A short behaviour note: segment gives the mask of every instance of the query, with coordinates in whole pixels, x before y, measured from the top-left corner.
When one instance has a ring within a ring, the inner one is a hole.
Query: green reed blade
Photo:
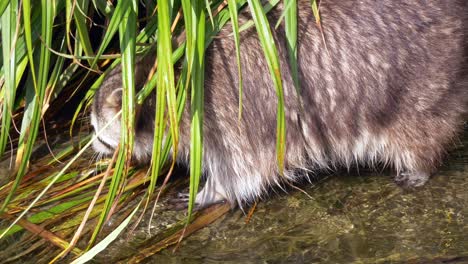
[[[72,32],[71,28],[72,24],[73,8],[73,3],[77,3],[75,2],[72,3],[72,0],[65,0],[65,14],[66,12],[65,19],[66,17],[65,26],[65,37],[67,42],[67,46],[69,50],[70,53],[72,48],[71,45],[72,41],[71,40],[71,36]]]
[[[107,29],[103,38],[100,46],[96,54],[96,57],[91,65],[91,69],[92,68],[96,65],[97,61],[98,58],[102,55],[112,39],[119,28],[120,25],[122,21],[126,11],[128,10],[130,5],[133,1],[127,0],[129,1],[119,1],[114,11],[107,27]]]
[[[75,11],[73,13],[75,23],[79,38],[80,43],[83,48],[84,53],[88,56],[92,56],[94,54],[88,32],[88,28],[86,22],[86,15],[88,11],[89,1],[90,0],[78,0],[76,3]],[[92,64],[92,60],[88,60],[89,63]]]
[[[124,15],[118,26],[119,30],[120,43],[122,58],[122,81],[123,85],[122,104],[121,129],[120,148],[111,182],[103,210],[88,245],[87,250],[91,247],[108,216],[110,210],[121,188],[128,171],[134,142],[135,100],[135,80],[134,76],[135,70],[135,47],[137,10],[138,12],[137,0],[129,1],[125,11],[123,9]],[[117,7],[114,15],[117,13]]]
[[[233,34],[236,50],[236,56],[238,68],[239,93],[239,111],[238,115],[239,123],[242,117],[242,109],[243,87],[243,82],[241,69],[240,46],[239,26],[238,21],[238,12],[236,0],[228,0],[228,5],[231,21],[232,26]]]
[[[69,82],[73,76],[79,68],[79,64],[70,64],[66,69],[61,72],[57,79],[56,85],[55,83],[54,85],[54,89],[51,98],[51,100],[55,100],[59,95],[60,93]]]
[[[130,158],[133,147],[134,139],[135,110],[136,106],[135,101],[135,62],[136,32],[138,5],[138,1],[134,0],[128,11],[127,19],[123,20],[119,27],[120,46],[122,55],[122,80],[123,86],[122,109],[121,143],[126,151],[125,157]]]
[[[149,82],[145,84],[143,88],[138,92],[137,97],[137,103],[142,104],[144,100],[152,91],[156,86],[157,82],[157,72],[156,72],[149,81]],[[173,65],[180,60],[184,54],[185,48],[185,42],[184,42],[173,52],[172,57],[172,63]]]
[[[277,5],[281,0],[268,0],[263,7],[264,14],[265,13],[267,13]],[[249,20],[241,25],[240,24],[239,31],[242,32],[246,30],[255,25],[254,21],[251,19]],[[237,0],[240,2],[248,1],[246,0]],[[282,15],[280,18],[281,19]]]
[[[108,1],[96,0],[92,0],[93,5],[96,10],[98,10],[103,14],[107,16],[110,16],[114,11],[114,7],[112,3],[113,2]]]
[[[4,83],[5,97],[2,106],[3,106],[1,120],[0,143],[0,156],[2,156],[5,150],[8,141],[11,124],[11,116],[14,111],[14,105],[16,90],[16,49],[15,45],[16,31],[18,11],[18,0],[12,0],[3,13],[0,20],[2,29],[1,33],[2,41],[3,64],[4,70]]]
[[[47,211],[40,211],[31,215],[27,219],[28,222],[35,224],[40,224],[54,216],[62,213],[71,208],[84,202],[88,201],[93,197],[87,197],[89,198],[84,198],[76,200],[65,201],[49,208]],[[12,235],[19,231],[23,229],[21,226],[16,225],[9,229],[6,233],[4,229],[0,229],[0,233],[5,233],[5,237]]]
[[[281,73],[280,68],[278,54],[268,21],[259,0],[248,0],[249,5],[252,15],[268,65],[275,87],[278,99],[277,114],[277,153],[278,169],[281,175],[284,169],[284,158],[286,146],[286,141],[285,143],[286,135],[285,113],[284,104],[284,97]]]
[[[210,21],[212,26],[214,26],[214,21],[212,13],[210,4],[210,0],[205,0],[206,11],[207,11]]]
[[[152,196],[160,170],[165,158],[162,149],[162,143],[164,136],[166,122],[164,118],[165,108],[166,102],[168,107],[168,114],[170,122],[170,133],[173,144],[173,161],[177,152],[178,134],[178,128],[176,102],[174,79],[174,70],[171,56],[167,56],[167,54],[172,54],[171,33],[171,8],[167,1],[158,1],[158,33],[157,54],[158,60],[157,83],[157,91],[156,114],[152,164],[151,177],[151,182],[148,193]]]
[[[172,60],[172,56],[168,56],[163,54],[173,54],[170,18],[171,8],[161,1],[159,4],[160,12],[158,18],[159,18],[158,35],[159,33],[158,41],[158,56],[160,65],[158,71],[159,72],[158,77],[159,81],[158,88],[161,84],[166,86],[167,102],[167,108],[169,119],[169,128],[173,143],[173,159],[175,163],[177,152],[177,148],[179,140],[179,130],[177,118],[177,104],[174,72],[174,68]],[[162,13],[168,14],[163,16]],[[162,9],[168,9],[164,11],[164,13]],[[160,164],[163,160],[159,160]]]
[[[209,46],[213,39],[219,32],[222,28],[230,19],[229,11],[223,8],[218,14],[214,16],[214,24],[208,24],[206,29],[205,48]],[[184,89],[185,83],[187,83],[188,74],[188,68],[187,63],[184,63],[182,68],[180,77],[177,86],[178,95],[177,96],[177,110],[178,108],[177,117],[179,122],[185,109],[186,100],[187,94],[186,89]],[[170,150],[172,146],[171,136],[169,134],[168,136],[163,149],[163,161],[167,160],[168,155]],[[176,63],[183,54],[183,52],[185,49],[185,42],[183,42],[180,47],[175,50],[172,57],[172,62]],[[237,7],[239,8],[246,3],[246,0],[241,0],[237,2]],[[145,94],[140,92],[141,98],[144,98]],[[153,82],[151,79],[149,85]]]
[[[37,136],[40,122],[42,115],[42,105],[47,84],[50,61],[50,52],[47,47],[51,46],[53,27],[53,20],[55,16],[55,5],[51,5],[47,0],[41,0],[41,35],[45,44],[46,45],[41,45],[40,52],[39,66],[38,77],[38,85],[36,90],[35,88],[35,94],[33,99],[26,107],[26,113],[30,108],[31,116],[25,116],[22,123],[21,132],[17,153],[15,170],[17,175],[13,186],[9,194],[6,198],[0,211],[4,211],[6,207],[27,169],[35,140]]]
[[[192,2],[192,7],[195,12],[195,16],[192,17],[194,26],[196,24],[196,38],[194,54],[194,62],[191,77],[191,115],[190,166],[190,186],[188,210],[187,225],[191,219],[202,171],[203,147],[203,128],[204,106],[204,77],[205,61],[204,57],[205,47],[205,33],[206,29],[205,24],[205,12],[201,1],[199,2]]]
[[[48,107],[52,99],[51,96],[55,92],[57,87],[56,85],[61,75],[63,66],[64,64],[65,58],[61,57],[57,57],[56,61],[55,61],[53,70],[50,74],[46,92],[46,98],[44,98],[44,103],[48,104],[46,106],[44,107]],[[60,49],[63,51],[66,49],[66,43],[65,39],[62,39],[62,41]]]
[[[157,179],[159,175],[162,164],[160,162],[162,158],[161,152],[162,140],[163,142],[165,127],[164,116],[166,105],[166,96],[163,95],[166,93],[167,86],[163,85],[157,87],[156,105],[155,128],[153,140],[153,144],[151,166],[151,180],[150,185],[148,189],[148,193],[151,197],[154,191]],[[158,70],[157,75],[157,82],[159,83],[162,81],[159,79],[163,78],[162,70]],[[160,48],[158,42],[158,54]],[[159,13],[158,16],[162,16]],[[159,10],[158,13],[162,11]],[[149,202],[149,199],[146,201]]]
[[[6,9],[10,1],[11,0],[0,0],[0,16],[2,16]]]
[[[31,18],[31,9],[32,9],[30,0],[23,0],[23,18],[24,34],[24,38],[26,43],[28,60],[29,60],[29,64],[31,69],[35,69],[35,66],[33,56],[33,44],[32,44],[35,39],[33,39],[31,25],[32,27]],[[31,73],[33,85],[34,85],[35,89],[37,89],[37,83],[36,72],[33,70],[28,71]]]
[[[188,76],[191,76],[191,74],[194,58],[196,35],[197,33],[196,14],[194,14],[195,10],[192,8],[192,4],[190,0],[181,0],[184,19],[185,30],[186,36],[185,55],[185,59],[187,63]],[[187,82],[187,86],[190,79],[188,77]]]
[[[317,24],[320,24],[320,17],[319,8],[316,0],[311,0],[311,5],[314,16]]]
[[[96,139],[95,135],[77,154],[70,159],[67,163],[58,173],[51,177],[48,183],[36,196],[19,215],[0,235],[0,239],[4,237],[14,225],[28,213],[48,191],[57,181],[61,179],[61,177],[65,175],[65,173],[91,145]],[[99,131],[96,134],[100,133],[107,128],[109,124],[113,122],[119,116],[120,112],[108,122],[110,123],[106,125]]]
[[[180,77],[176,88],[177,92],[177,122],[179,123],[182,117],[183,113],[185,109],[187,93],[186,89],[184,89],[183,84],[186,83],[187,74],[185,73],[187,72],[186,63],[182,68]],[[169,152],[173,147],[172,138],[173,137],[169,134],[163,148],[163,157],[162,161],[165,162],[169,156]],[[162,167],[165,164],[161,164]]]
[[[72,264],[85,263],[92,259],[95,256],[100,252],[107,248],[109,244],[113,242],[125,228],[129,225],[130,221],[138,210],[141,204],[141,200],[140,202],[135,208],[129,216],[125,218],[125,220],[115,229],[107,236],[95,246],[91,248],[84,254],[78,258],[73,261]]]
[[[289,64],[291,71],[292,76],[298,97],[299,99],[300,92],[300,88],[298,68],[297,59],[297,17],[297,0],[286,0],[287,8],[285,11],[285,28],[287,47],[288,52]]]

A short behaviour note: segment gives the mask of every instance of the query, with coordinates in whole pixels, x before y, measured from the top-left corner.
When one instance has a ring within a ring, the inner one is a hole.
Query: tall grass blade
[[[267,13],[277,5],[281,0],[268,0],[263,7],[263,10],[265,14]],[[255,25],[254,21],[251,19],[246,22],[245,22],[239,27],[239,31],[242,32],[246,30]],[[237,0],[240,2],[247,2],[247,0]],[[279,19],[280,20],[285,16],[282,14]]]
[[[2,16],[6,9],[10,1],[11,0],[1,0],[0,3],[0,16]]]
[[[83,48],[84,53],[88,56],[93,56],[94,53],[91,44],[86,23],[86,16],[85,16],[88,10],[89,2],[89,0],[77,0],[76,5],[75,12],[73,12],[74,19],[76,26],[79,38],[79,42]],[[92,64],[92,60],[89,60],[89,63]]]
[[[196,14],[194,14],[195,10],[192,7],[192,2],[189,0],[181,0],[182,7],[184,19],[185,30],[186,36],[185,55],[185,59],[187,63],[187,76],[191,76],[194,58],[195,48],[195,44],[197,31]],[[187,86],[190,79],[191,78],[187,78]]]
[[[320,18],[319,7],[317,3],[317,0],[311,0],[311,5],[313,13],[314,16],[317,24],[320,25],[320,23],[321,19]]]
[[[48,82],[43,102],[43,107],[42,112],[45,112],[49,108],[52,97],[57,86],[56,85],[63,67],[65,59],[64,57],[58,57],[55,61],[53,70],[51,71]],[[60,49],[63,51],[65,50],[66,43],[65,39],[62,39],[62,41]]]
[[[242,117],[243,93],[243,82],[241,69],[240,46],[239,26],[238,21],[238,16],[237,1],[235,0],[228,0],[228,5],[231,21],[232,26],[233,34],[236,50],[236,56],[238,69],[239,91],[239,107],[238,120],[240,121]]]
[[[210,0],[205,0],[205,4],[206,10],[208,13],[209,18],[212,26],[214,26],[214,21],[212,11],[211,12]]]
[[[271,76],[273,80],[278,99],[277,110],[277,129],[276,133],[277,141],[277,153],[278,169],[281,175],[284,169],[284,158],[286,146],[285,136],[286,134],[285,113],[284,104],[284,97],[281,73],[280,68],[278,54],[268,21],[259,0],[248,0],[249,5],[252,15],[260,40],[269,68]]]
[[[96,139],[95,135],[76,155],[71,158],[68,162],[58,173],[51,177],[47,185],[43,188],[39,194],[35,195],[35,197],[28,205],[18,216],[0,235],[0,239],[1,239],[10,232],[11,228],[12,228],[17,224],[19,220],[23,218],[38,202],[48,191],[51,187],[65,175],[65,173],[91,145]],[[110,120],[109,124],[116,119],[117,116]],[[109,126],[107,125],[102,128],[103,131],[105,129]],[[97,134],[101,133],[101,131],[98,131]]]
[[[196,31],[194,43],[195,45],[193,64],[193,69],[191,75],[191,116],[190,167],[190,186],[187,223],[188,224],[191,218],[196,196],[198,189],[202,171],[203,145],[203,128],[204,106],[204,76],[205,62],[204,58],[205,46],[205,13],[203,3],[202,1],[192,1],[192,7],[195,13],[193,20],[193,26],[196,27]]]
[[[50,51],[46,48],[51,46],[53,27],[53,22],[55,15],[55,1],[52,5],[48,0],[41,0],[41,35],[45,45],[41,45],[40,52],[40,57],[38,65],[38,84],[37,89],[34,89],[34,98],[26,105],[26,112],[30,109],[31,116],[25,116],[23,120],[17,153],[15,168],[16,174],[15,182],[9,194],[5,200],[0,211],[4,211],[27,169],[35,140],[37,136],[40,122],[42,115],[42,108],[44,100],[45,91],[47,87],[48,75],[50,63]],[[28,88],[31,92],[31,87]]]
[[[2,156],[5,150],[9,137],[9,132],[11,125],[11,117],[14,111],[14,105],[16,90],[16,49],[15,45],[17,36],[16,31],[18,11],[18,0],[11,0],[9,5],[6,8],[1,18],[1,29],[2,45],[4,77],[4,88],[5,92],[2,107],[3,105],[1,120],[0,143],[0,156]]]
[[[114,11],[114,7],[112,3],[113,2],[98,0],[92,0],[93,6],[103,14],[107,16],[111,16]]]
[[[320,11],[320,4],[317,4],[317,0],[311,0],[311,6],[315,20],[316,24],[318,27],[320,31],[322,40],[323,43],[327,52],[328,54],[329,52],[328,47],[326,42],[324,34],[323,29],[321,22]]]
[[[122,104],[121,129],[120,147],[112,179],[106,199],[104,207],[98,222],[89,242],[87,250],[93,245],[98,234],[109,215],[110,210],[122,186],[123,181],[127,174],[130,163],[134,140],[133,134],[135,121],[135,80],[134,76],[135,70],[135,57],[136,25],[137,13],[138,9],[136,0],[130,1],[123,1],[129,3],[120,11],[124,14],[122,20],[118,23],[120,41],[120,45],[122,56],[122,81],[123,85]],[[117,7],[116,9],[113,18],[117,13]]]
[[[31,6],[31,1],[29,0],[23,0],[23,18],[24,34],[24,38],[26,43],[27,51],[27,55],[29,62],[30,67],[31,69],[35,69],[35,65],[33,57],[33,44],[34,38],[33,40],[32,34],[31,11],[32,7]],[[37,81],[36,74],[35,70],[30,70],[31,75],[32,79],[32,83],[35,89],[37,89]]]
[[[176,96],[172,56],[167,56],[167,54],[172,54],[171,33],[171,7],[169,2],[165,1],[158,1],[158,33],[157,54],[158,60],[157,83],[157,95],[155,129],[152,164],[151,181],[148,192],[151,196],[154,190],[161,167],[166,158],[162,149],[162,141],[164,137],[165,127],[164,116],[166,101],[167,103],[169,120],[170,122],[170,133],[172,142],[173,156],[173,165],[176,159],[178,139],[177,103]]]
[[[300,92],[300,88],[297,59],[297,0],[286,0],[287,10],[285,10],[285,29],[287,45],[288,55],[289,61],[289,65],[291,69],[292,77],[296,90],[299,99]]]
[[[130,221],[133,217],[139,208],[141,203],[141,201],[135,208],[129,216],[115,229],[107,236],[95,246],[90,249],[84,254],[72,262],[73,264],[84,263],[85,263],[89,261],[100,252],[107,248],[109,244],[113,242],[124,229],[129,225]]]
[[[107,27],[107,29],[100,46],[97,52],[96,51],[96,56],[92,64],[91,63],[91,68],[92,68],[96,65],[97,61],[98,58],[102,55],[117,31],[122,21],[126,11],[128,10],[129,6],[133,1],[134,0],[128,0],[126,1],[119,1],[113,13],[109,23]]]

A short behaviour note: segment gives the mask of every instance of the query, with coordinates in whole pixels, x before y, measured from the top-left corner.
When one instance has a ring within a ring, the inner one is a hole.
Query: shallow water
[[[292,189],[287,194],[281,191],[271,194],[269,198],[259,203],[250,221],[246,223],[247,216],[239,209],[232,210],[210,225],[184,239],[177,251],[173,254],[173,248],[166,249],[144,260],[143,263],[351,263],[468,263],[468,186],[468,129],[465,129],[458,148],[452,151],[444,166],[425,186],[414,190],[403,190],[392,182],[392,171],[376,172],[362,169],[349,172],[338,172],[301,187],[308,194]],[[185,219],[185,211],[167,210],[164,201],[158,205],[155,218],[151,224],[151,235],[147,231],[150,215],[148,211],[138,228],[128,235],[121,235],[110,247],[95,258],[93,263],[114,263],[118,261],[124,263],[158,241],[158,237],[176,223]],[[51,251],[52,256],[44,256],[40,259],[30,255],[22,259],[22,263],[46,263],[57,254]],[[12,250],[15,238],[3,241]],[[18,254],[10,251],[7,256]]]
[[[308,195],[298,191],[274,194],[266,201],[259,203],[254,214],[249,223],[245,224],[246,216],[240,209],[233,210],[214,223],[185,239],[174,254],[172,247],[144,260],[145,263],[314,263],[400,263],[468,263],[468,168],[468,131],[465,131],[459,147],[453,151],[437,175],[430,180],[428,184],[416,190],[404,190],[395,185],[392,180],[392,172],[383,172],[359,171],[337,173],[304,188]],[[136,239],[121,240],[97,258],[96,262],[138,255],[138,251],[148,246],[145,233],[141,231],[135,231]],[[161,211],[156,220],[155,231],[176,220],[183,218],[183,214],[166,211]]]

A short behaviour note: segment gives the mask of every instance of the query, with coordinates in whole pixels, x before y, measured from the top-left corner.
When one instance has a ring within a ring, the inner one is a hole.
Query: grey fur
[[[299,170],[333,169],[342,166],[369,165],[390,166],[396,170],[396,181],[405,186],[421,186],[441,163],[446,150],[451,146],[461,126],[467,106],[467,20],[467,0],[437,0],[431,1],[409,0],[331,0],[321,1],[320,7],[325,43],[312,15],[309,1],[298,0],[298,62],[301,87],[300,102],[297,98],[288,64],[283,22],[273,33],[278,45],[285,94],[287,131],[285,170],[284,176],[278,175],[276,156],[276,116],[277,98],[260,43],[254,30],[250,29],[241,33],[241,61],[244,88],[242,121],[238,123],[238,81],[234,42],[229,36],[231,25],[226,26],[209,47],[206,56],[204,142],[204,172],[207,178],[206,186],[197,197],[197,202],[203,206],[226,198],[232,205],[255,201],[264,195],[271,186],[296,181],[305,174]],[[139,115],[134,156],[139,162],[149,162],[152,140],[154,112],[154,95],[142,107],[143,112]],[[91,116],[94,127],[101,128],[112,112],[120,110],[118,103],[109,108],[107,100],[116,88],[121,87],[120,69],[116,69],[106,80],[96,95]],[[179,147],[179,162],[188,163],[190,121],[188,108],[181,122],[181,137]],[[136,75],[138,80],[147,78],[149,65],[143,61],[138,64]],[[108,132],[101,137],[111,148],[116,146],[120,135]],[[282,12],[281,6],[268,14],[272,27]],[[111,131],[120,131],[119,121],[112,125]],[[242,11],[241,20],[249,19],[248,11]],[[101,146],[95,146],[97,151],[105,152]],[[298,103],[303,103],[303,111]]]

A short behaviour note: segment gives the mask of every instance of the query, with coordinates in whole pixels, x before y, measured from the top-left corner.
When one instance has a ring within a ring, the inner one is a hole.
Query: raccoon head
[[[90,116],[90,120],[97,137],[93,143],[93,147],[95,151],[101,154],[108,155],[112,154],[119,144],[120,140],[121,126],[121,119],[120,115],[122,107],[123,86],[122,83],[122,73],[119,66],[106,77],[101,86],[95,94]],[[155,95],[151,94],[142,105],[137,106],[135,120],[134,143],[132,158],[133,161],[139,163],[145,163],[149,161],[152,150],[154,129]],[[136,90],[139,91],[143,86],[147,77],[151,64],[145,64],[140,59],[135,68],[135,72]]]

